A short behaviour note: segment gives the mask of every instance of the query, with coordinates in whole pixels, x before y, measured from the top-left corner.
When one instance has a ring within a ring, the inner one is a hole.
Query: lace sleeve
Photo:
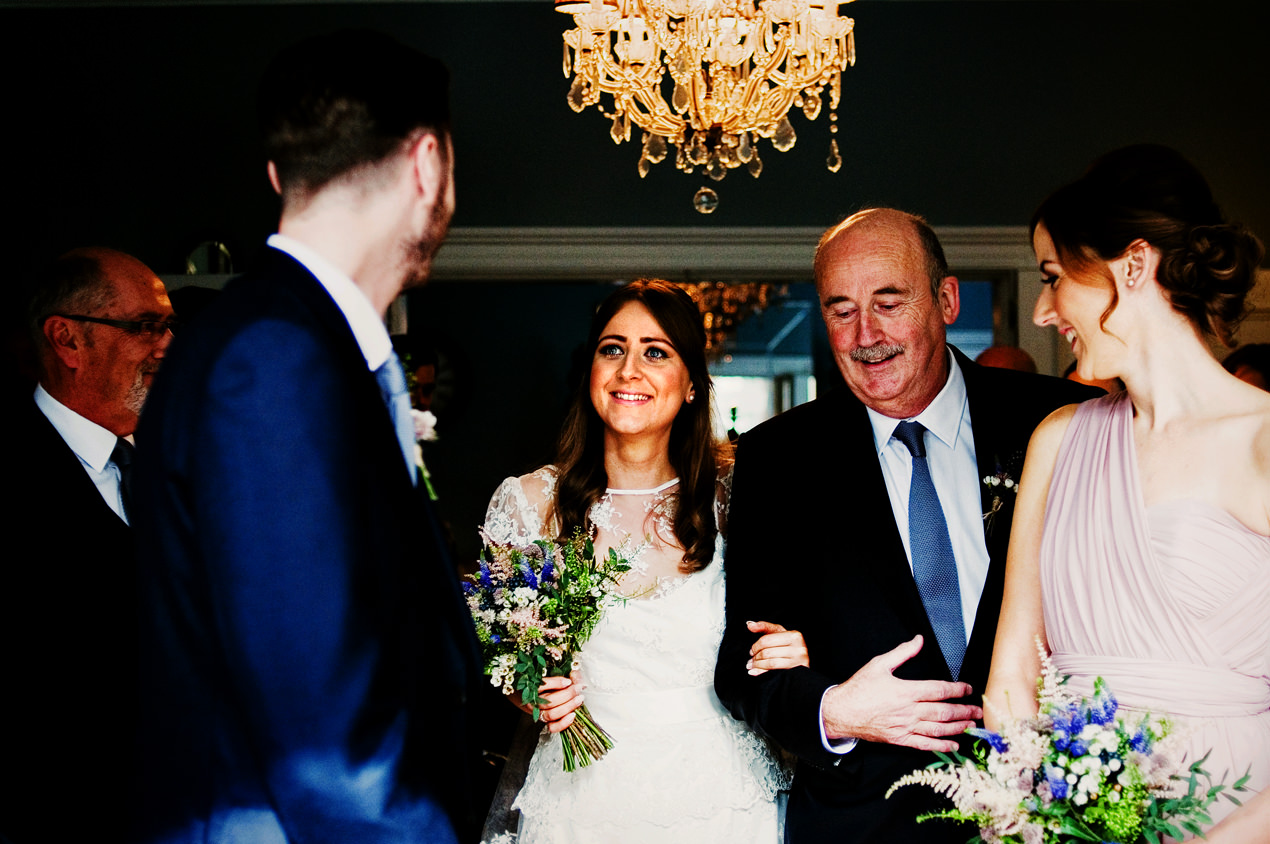
[[[487,509],[483,532],[493,542],[516,545],[527,545],[544,536],[544,520],[554,497],[555,476],[554,467],[547,466],[525,476],[508,478],[497,488]]]

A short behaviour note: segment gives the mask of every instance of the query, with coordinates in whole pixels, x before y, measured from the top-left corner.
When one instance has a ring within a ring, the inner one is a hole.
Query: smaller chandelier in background
[[[564,33],[564,74],[573,78],[567,101],[577,113],[594,104],[611,121],[610,134],[616,144],[631,140],[632,124],[642,129],[642,152],[637,166],[641,177],[672,153],[677,168],[691,174],[699,165],[712,180],[722,180],[729,170],[744,166],[757,178],[763,165],[758,149],[759,139],[768,139],[779,152],[792,148],[797,140],[787,112],[797,105],[809,120],[815,120],[822,109],[826,86],[832,133],[836,133],[842,71],[855,62],[854,21],[840,14],[838,0],[556,0],[556,10],[573,15],[575,28]],[[842,164],[836,139],[831,140],[827,169],[836,173]]]
[[[741,321],[755,313],[760,313],[773,303],[788,295],[788,285],[752,282],[731,284],[715,281],[673,282],[676,286],[687,292],[701,311],[706,338],[706,353],[712,358],[717,358],[724,353],[728,339],[734,336]]]

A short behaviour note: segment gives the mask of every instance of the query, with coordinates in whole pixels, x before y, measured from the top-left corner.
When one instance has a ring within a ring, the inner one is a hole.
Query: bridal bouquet
[[[574,656],[589,637],[601,615],[605,596],[611,594],[619,576],[631,566],[612,548],[606,558],[597,559],[590,539],[580,531],[564,542],[540,540],[525,548],[487,541],[482,552],[478,572],[462,583],[481,647],[485,672],[506,695],[518,694],[525,704],[532,706],[535,719],[544,700],[537,691],[546,676],[567,676],[572,670]],[[593,721],[585,704],[577,709],[574,722],[561,733],[565,770],[571,772],[599,758],[613,746],[611,737]]]
[[[1151,716],[1117,717],[1118,703],[1099,677],[1091,700],[1075,698],[1065,687],[1042,648],[1043,671],[1038,693],[1039,711],[1035,717],[1008,722],[999,734],[979,728],[967,731],[978,738],[973,757],[938,754],[943,761],[899,779],[887,794],[907,785],[925,785],[952,799],[955,808],[922,816],[919,821],[940,817],[976,823],[981,833],[969,843],[1052,844],[1080,841],[1159,844],[1164,834],[1180,839],[1184,831],[1200,836],[1202,824],[1212,823],[1207,809],[1227,787],[1213,784],[1200,759],[1185,770],[1180,764],[1179,739],[1167,720]],[[1246,775],[1233,785],[1232,790],[1245,791]],[[1229,792],[1226,798],[1239,803]]]

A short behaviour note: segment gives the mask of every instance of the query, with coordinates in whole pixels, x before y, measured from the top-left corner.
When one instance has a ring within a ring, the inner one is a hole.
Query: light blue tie
[[[920,423],[909,421],[898,424],[893,436],[907,447],[912,456],[912,476],[909,495],[909,533],[913,572],[923,604],[952,677],[956,680],[964,658],[966,642],[957,572],[947,524],[929,470],[923,438],[926,429]]]
[[[385,402],[389,409],[394,423],[399,444],[413,484],[417,485],[417,471],[414,458],[414,426],[404,373],[399,359],[395,352],[390,352],[388,359],[374,372]]]

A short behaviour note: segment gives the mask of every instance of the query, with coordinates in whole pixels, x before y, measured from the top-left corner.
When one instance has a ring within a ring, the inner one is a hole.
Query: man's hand
[[[822,710],[826,735],[831,739],[852,738],[912,747],[924,750],[951,752],[958,750],[957,742],[941,738],[956,735],[973,725],[982,715],[981,707],[944,702],[971,694],[971,687],[965,683],[934,680],[912,681],[895,678],[892,673],[921,650],[923,638],[919,635],[889,652],[874,658],[845,682],[829,690],[824,699]]]

